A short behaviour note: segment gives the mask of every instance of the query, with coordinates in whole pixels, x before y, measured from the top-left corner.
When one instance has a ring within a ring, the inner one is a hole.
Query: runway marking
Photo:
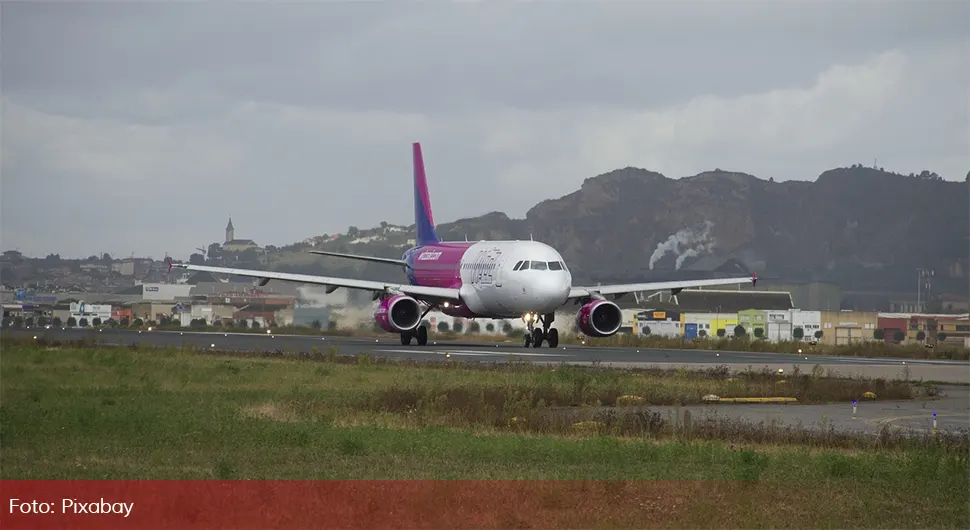
[[[926,423],[932,424],[932,412],[927,413],[901,416],[892,417],[874,418],[862,419],[863,423],[875,427],[880,427],[887,424],[891,427],[898,429],[905,429],[906,427],[894,424],[895,422],[913,420],[926,420]],[[966,413],[939,413],[936,418],[951,417],[967,418]],[[933,428],[928,426],[927,429]]]
[[[548,357],[574,357],[574,355],[538,353],[512,352],[497,351],[493,352],[442,349],[434,350],[408,349],[378,349],[374,352],[403,353],[421,353],[441,355],[449,354],[453,355],[470,356],[504,356],[508,355],[519,356]]]

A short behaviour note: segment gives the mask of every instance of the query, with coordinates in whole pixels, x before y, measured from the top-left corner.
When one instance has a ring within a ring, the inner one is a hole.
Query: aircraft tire
[[[555,328],[550,329],[547,339],[548,346],[555,349],[558,345],[559,339],[558,334],[558,330]]]

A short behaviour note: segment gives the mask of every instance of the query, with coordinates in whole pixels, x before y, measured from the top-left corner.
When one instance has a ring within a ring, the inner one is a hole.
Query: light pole
[[[930,299],[931,279],[934,274],[933,270],[918,268],[917,271],[918,275],[917,294],[917,313],[923,313],[923,299],[922,292],[925,283],[926,293],[926,299]]]

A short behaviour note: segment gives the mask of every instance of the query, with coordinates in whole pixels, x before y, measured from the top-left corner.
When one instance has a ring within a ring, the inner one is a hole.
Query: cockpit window
[[[547,266],[546,262],[536,261],[532,261],[531,264],[530,268],[533,270],[547,270]]]
[[[528,261],[524,261],[520,269],[518,270],[528,270],[529,268],[530,262]]]
[[[513,271],[516,271],[520,269],[521,266],[522,268],[523,263],[525,263],[524,261],[520,261],[516,263],[513,269]]]
[[[548,263],[549,270],[554,270],[552,271],[561,270],[563,268],[561,263],[557,261],[553,261]]]

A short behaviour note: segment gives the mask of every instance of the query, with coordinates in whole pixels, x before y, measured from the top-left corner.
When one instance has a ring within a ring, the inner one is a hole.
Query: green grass
[[[473,366],[447,362],[429,366],[412,363],[393,364],[368,357],[349,358],[326,352],[296,360],[273,358],[271,354],[234,356],[159,349],[39,347],[5,340],[0,358],[0,468],[4,479],[539,479],[739,481],[713,483],[706,495],[684,486],[662,486],[632,507],[605,488],[602,513],[583,515],[563,500],[560,525],[636,526],[644,523],[631,515],[654,505],[658,523],[681,528],[737,526],[852,527],[968,527],[968,438],[891,436],[861,438],[829,433],[778,436],[774,429],[663,420],[641,405],[598,412],[591,405],[617,394],[676,400],[732,384],[775,393],[774,375],[757,372],[736,376],[732,383],[717,370],[701,372],[620,371],[517,364]],[[550,412],[553,404],[600,415],[591,431]],[[876,383],[803,375],[814,388],[858,388]],[[500,527],[516,522],[506,517]]]

